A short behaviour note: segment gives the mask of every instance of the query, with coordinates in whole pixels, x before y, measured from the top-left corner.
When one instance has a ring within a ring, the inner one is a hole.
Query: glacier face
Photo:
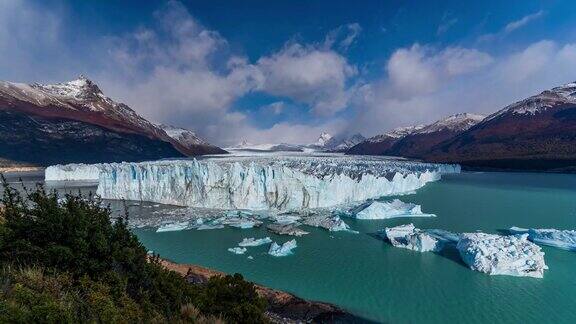
[[[98,182],[99,180],[101,165],[99,164],[70,164],[66,165],[56,165],[47,167],[45,171],[45,181],[77,181]]]
[[[445,173],[455,173],[461,171],[458,165],[433,164],[396,160],[389,160],[373,158],[361,159],[342,156],[335,157],[329,156],[303,156],[293,157],[253,157],[249,158],[235,157],[215,159],[162,161],[135,163],[123,163],[101,164],[94,167],[100,172],[97,193],[104,199],[147,201],[173,205],[234,210],[238,209],[257,210],[296,210],[328,207],[414,191],[429,182],[438,180]],[[67,179],[73,176],[66,174]],[[79,170],[85,172],[84,167]]]

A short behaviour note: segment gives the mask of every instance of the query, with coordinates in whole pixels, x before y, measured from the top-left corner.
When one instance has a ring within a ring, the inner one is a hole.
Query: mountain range
[[[226,153],[227,152],[198,138],[193,132],[168,126],[157,125],[146,120],[125,104],[116,102],[105,96],[98,86],[90,80],[82,76],[70,82],[47,85],[15,83],[0,81],[0,159],[25,164],[46,165],[60,163],[82,162],[87,163],[150,160],[173,157]]]
[[[576,171],[576,83],[570,83],[543,92],[512,104],[486,117],[469,114],[457,114],[428,125],[399,128],[387,133],[370,138],[347,150],[346,154],[369,154],[398,156],[421,159],[425,161],[459,163],[468,168],[481,168],[562,171]]]

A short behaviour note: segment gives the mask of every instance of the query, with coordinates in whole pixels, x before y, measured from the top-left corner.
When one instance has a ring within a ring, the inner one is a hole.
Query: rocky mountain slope
[[[418,158],[432,162],[442,162],[459,163],[466,167],[477,168],[564,171],[576,171],[576,83],[570,83],[543,92],[512,104],[487,117],[468,114],[458,114],[439,121],[431,125],[402,128],[369,139],[349,149],[347,154],[367,154],[388,155]]]
[[[397,128],[390,132],[373,137],[351,148],[348,152],[350,154],[369,154],[399,156],[414,158],[422,158],[436,145],[445,141],[466,130],[481,121],[485,117],[483,116],[465,113],[463,114],[458,114],[442,119],[431,124]]]
[[[20,162],[42,165],[58,163],[87,162],[134,161],[203,154],[170,137],[165,131],[142,117],[125,104],[118,103],[105,96],[95,83],[84,77],[72,81],[51,85],[15,83],[0,81],[0,158]]]
[[[459,134],[453,138],[439,145],[425,156],[426,160],[458,162],[471,167],[540,170],[576,170],[576,83],[570,83],[565,85],[551,89],[508,106],[489,116],[480,123]]]
[[[165,131],[168,136],[177,142],[185,149],[184,153],[188,155],[216,154],[224,154],[228,152],[216,146],[211,144],[197,136],[196,133],[190,130],[169,125],[159,124],[158,127]]]

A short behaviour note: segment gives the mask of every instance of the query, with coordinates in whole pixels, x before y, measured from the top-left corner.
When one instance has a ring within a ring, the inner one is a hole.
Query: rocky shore
[[[364,323],[367,321],[358,318],[333,305],[326,303],[305,300],[292,294],[258,285],[254,285],[259,295],[267,300],[269,305],[267,314],[271,322],[276,323]],[[195,265],[175,263],[167,260],[162,259],[161,264],[168,269],[176,272],[183,276],[192,284],[205,284],[211,277],[225,275],[224,273]]]

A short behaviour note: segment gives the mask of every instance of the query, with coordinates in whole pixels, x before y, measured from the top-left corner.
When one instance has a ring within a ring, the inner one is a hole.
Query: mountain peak
[[[322,132],[319,137],[316,143],[317,146],[324,147],[333,137],[332,135],[326,132]]]

